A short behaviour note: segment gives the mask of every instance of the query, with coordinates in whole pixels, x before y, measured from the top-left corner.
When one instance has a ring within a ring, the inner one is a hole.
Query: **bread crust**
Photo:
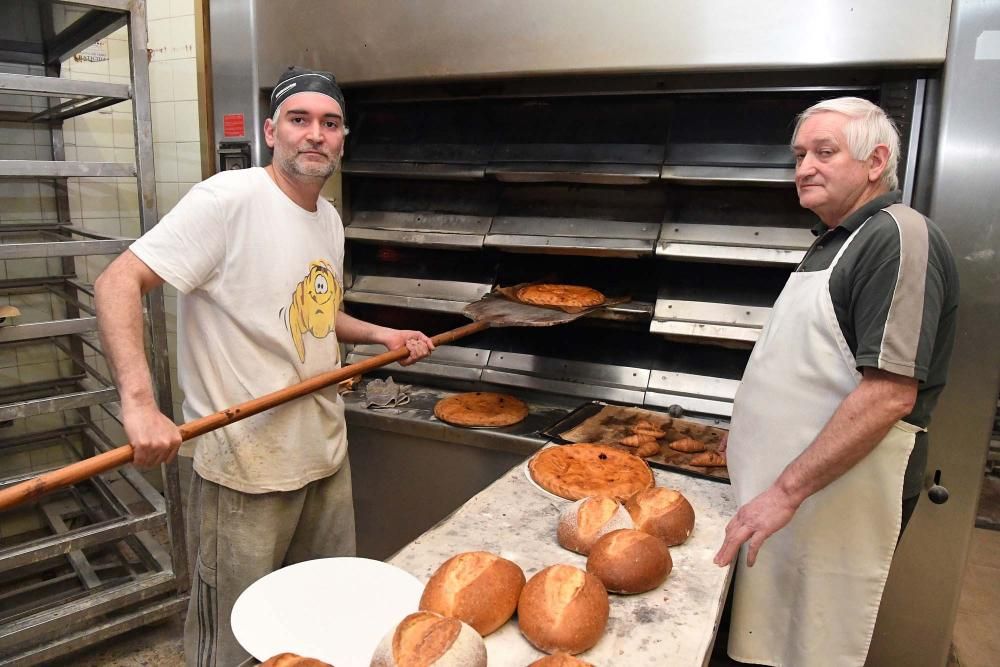
[[[627,594],[643,593],[659,587],[666,579],[672,568],[672,561],[669,550],[663,540],[642,531],[631,529],[623,529],[611,532],[605,535],[594,544],[587,561],[587,571],[600,579],[609,592]]]
[[[563,651],[570,654],[577,654],[594,646],[603,635],[609,614],[609,604],[608,595],[602,583],[594,576],[571,565],[557,564],[540,571],[530,578],[522,591],[518,606],[518,621],[520,631],[535,647],[548,653]]]
[[[486,649],[482,637],[466,624],[455,618],[446,618],[432,612],[419,611],[405,617],[399,624],[385,635],[373,654],[370,667],[423,667],[427,665],[438,667],[486,667],[487,662]]]
[[[662,487],[658,487],[638,492],[624,503],[637,528],[663,540],[667,546],[676,546],[687,540],[693,530],[695,519],[695,513],[688,500],[678,491]]]
[[[543,657],[531,663],[528,667],[595,667],[591,664],[573,656],[562,652],[561,652]]]
[[[653,475],[647,463],[640,458],[616,448],[598,444],[581,443],[543,449],[529,461],[529,471],[533,479],[543,488],[561,497],[571,500],[576,500],[589,496],[607,496],[623,501],[638,491],[654,485]]]
[[[523,287],[517,290],[516,297],[521,302],[533,305],[538,305],[562,307],[590,307],[603,304],[606,299],[602,293],[592,288],[582,286],[563,284],[542,283]]]
[[[500,427],[513,425],[525,419],[529,411],[525,402],[511,395],[491,392],[470,392],[452,395],[435,403],[434,414],[440,420],[453,425],[473,427]]]
[[[480,551],[457,554],[443,563],[431,577],[424,589],[418,609],[435,612],[444,616],[456,618],[468,624],[484,637],[503,626],[511,617],[516,609],[519,597],[526,580],[523,572],[519,566],[511,561],[491,553]]]
[[[333,667],[330,664],[313,658],[305,657],[293,653],[287,652],[273,656],[261,664],[260,667]]]
[[[594,543],[604,535],[614,530],[635,527],[631,517],[620,502],[612,498],[604,497],[588,497],[576,501],[561,512],[557,528],[557,539],[560,545],[567,549],[586,556]]]

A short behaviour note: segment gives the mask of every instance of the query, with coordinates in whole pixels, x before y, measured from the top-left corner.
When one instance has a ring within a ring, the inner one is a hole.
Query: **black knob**
[[[671,417],[676,418],[682,418],[684,414],[684,410],[680,405],[676,404],[671,404],[668,409],[668,413]]]
[[[940,485],[941,477],[941,470],[936,470],[933,479],[933,484],[928,491],[928,496],[931,501],[936,504],[944,504],[949,498],[949,492],[947,488]]]
[[[947,488],[941,485],[935,484],[928,491],[928,496],[931,501],[932,502],[939,505],[945,503],[949,498],[949,492]]]

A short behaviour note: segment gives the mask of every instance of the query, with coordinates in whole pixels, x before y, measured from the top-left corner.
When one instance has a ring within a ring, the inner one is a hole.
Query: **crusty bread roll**
[[[419,609],[435,612],[442,615],[457,618],[467,623],[484,637],[502,626],[514,613],[526,577],[518,565],[489,552],[478,551],[458,554],[441,565],[428,581],[420,601]]]
[[[559,652],[539,659],[529,665],[528,667],[595,667],[590,663],[586,662],[563,652]]]
[[[303,657],[293,653],[287,652],[276,655],[261,663],[260,667],[332,667],[330,664],[313,658]]]
[[[598,578],[578,568],[564,564],[557,564],[546,568],[535,574],[525,585],[518,604],[518,621],[521,632],[536,648],[549,653],[559,651],[574,654],[587,650],[596,644],[603,634],[609,616],[609,602],[607,592]]]
[[[557,529],[557,541],[565,548],[586,556],[595,542],[604,535],[614,530],[634,527],[631,516],[616,499],[605,497],[587,497],[573,503],[561,512]]]
[[[686,498],[676,490],[663,487],[654,487],[638,492],[626,501],[625,506],[632,518],[636,528],[660,538],[669,546],[675,546],[684,542],[692,532],[695,520],[694,510]]]
[[[473,628],[457,619],[444,617],[429,611],[419,611],[409,615],[384,637],[372,656],[371,667],[471,667],[487,667],[487,655],[484,640]]]
[[[587,560],[587,571],[600,579],[609,592],[629,594],[642,593],[659,587],[666,579],[672,568],[672,560],[668,548],[662,540],[648,533],[632,529],[623,529],[609,533],[595,543]]]

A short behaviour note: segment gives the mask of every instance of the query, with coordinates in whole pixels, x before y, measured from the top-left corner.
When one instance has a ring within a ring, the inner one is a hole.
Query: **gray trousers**
[[[187,538],[193,581],[184,632],[185,663],[190,667],[234,667],[251,657],[235,640],[230,624],[230,615],[236,599],[251,584],[265,575],[286,565],[317,558],[356,555],[356,543],[350,466],[348,460],[335,475],[311,483],[297,491],[250,494],[228,489],[193,474],[188,502]]]

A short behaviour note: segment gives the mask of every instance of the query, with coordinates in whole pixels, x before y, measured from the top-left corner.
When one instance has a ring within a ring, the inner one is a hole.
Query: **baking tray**
[[[645,419],[659,425],[669,415],[636,407],[616,406],[599,401],[591,401],[581,405],[562,419],[539,433],[559,444],[572,444],[578,442],[595,442],[614,443],[629,433],[629,426],[639,419]],[[728,468],[707,468],[686,463],[695,455],[672,451],[667,445],[669,441],[683,437],[694,437],[707,443],[707,448],[713,450],[726,429],[685,418],[673,418],[671,427],[667,429],[667,436],[659,441],[662,445],[660,454],[644,459],[652,466],[679,472],[700,478],[729,483]],[[574,430],[591,434],[585,437],[565,437]]]

